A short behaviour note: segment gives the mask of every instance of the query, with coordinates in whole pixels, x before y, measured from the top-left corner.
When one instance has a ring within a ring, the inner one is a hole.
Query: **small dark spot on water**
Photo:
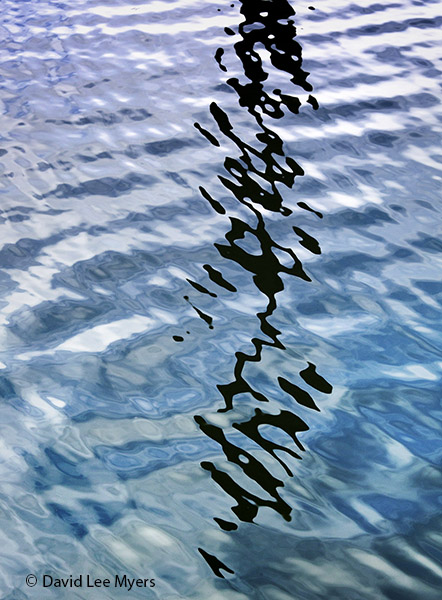
[[[30,218],[30,217],[26,215],[16,214],[14,215],[12,215],[7,219],[11,222],[20,222],[31,219]]]
[[[221,569],[229,573],[234,574],[234,571],[227,566],[223,563],[215,556],[208,553],[201,548],[197,549],[206,561],[214,573],[217,577],[224,578],[224,576],[221,572]]]
[[[429,202],[422,200],[416,200],[416,204],[417,204],[427,209],[432,211],[437,212],[437,211]]]
[[[231,531],[236,530],[238,529],[238,525],[234,523],[227,521],[224,520],[220,518],[215,517],[214,520],[220,527],[222,529],[226,531]]]
[[[216,298],[217,296],[216,294],[208,290],[203,286],[198,283],[191,280],[187,278],[187,282],[198,291],[202,293],[210,295],[212,297]]]
[[[323,214],[320,212],[315,210],[310,207],[304,202],[298,202],[297,205],[301,208],[305,210],[309,211],[315,214],[320,218],[323,218]]]
[[[325,379],[316,372],[316,366],[312,363],[308,362],[308,367],[299,373],[306,383],[321,392],[326,394],[330,394],[333,388]]]
[[[314,10],[312,11],[316,10],[315,7],[311,6],[308,7],[309,10]]]
[[[201,126],[199,123],[195,122],[194,127],[211,143],[215,146],[219,148],[220,144],[213,134],[212,134]]]
[[[200,317],[203,320],[207,323],[210,329],[213,329],[212,321],[212,317],[211,317],[196,307],[192,305],[194,309]]]
[[[235,35],[235,33],[231,28],[227,27],[225,27],[224,30],[226,34],[231,36]]]
[[[318,102],[317,102],[316,98],[311,95],[309,95],[307,101],[312,106],[314,110],[318,110],[319,106]]]
[[[222,48],[218,48],[216,51],[215,55],[215,59],[217,62],[221,70],[222,70],[225,72],[227,72],[227,68],[223,65],[221,60],[224,53],[224,49]]]
[[[321,254],[321,250],[318,241],[314,238],[301,229],[297,227],[293,226],[294,231],[301,239],[299,242],[300,244],[311,252],[315,254]]]
[[[282,390],[291,395],[299,404],[311,409],[319,411],[319,409],[316,405],[313,399],[306,391],[292,383],[282,377],[278,377],[278,382]]]
[[[190,335],[190,331],[185,331],[187,332],[185,333]]]
[[[380,146],[391,148],[394,146],[394,142],[399,138],[394,135],[382,132],[376,132],[368,135],[368,139],[371,143],[375,145]]]
[[[198,308],[191,303],[188,296],[183,296],[183,297],[192,307],[196,312],[201,319],[206,322],[209,327],[209,329],[213,329],[213,324],[212,326],[213,318],[206,314]]]
[[[281,100],[287,107],[292,113],[297,114],[299,113],[299,109],[301,105],[299,98],[292,96],[288,94],[284,94],[279,91],[279,94],[281,98]]]
[[[390,207],[393,210],[401,213],[405,215],[406,213],[406,211],[404,207],[396,204],[391,204]]]
[[[174,335],[173,338],[174,341],[179,342],[183,342],[184,340],[184,338],[182,336]]]
[[[224,215],[226,212],[224,208],[218,201],[211,197],[209,193],[201,186],[199,186],[199,190],[201,194],[210,204],[215,211],[219,214]]]
[[[233,292],[237,291],[235,287],[230,283],[226,280],[224,278],[221,273],[206,263],[203,267],[208,273],[210,279],[215,283],[229,291]]]

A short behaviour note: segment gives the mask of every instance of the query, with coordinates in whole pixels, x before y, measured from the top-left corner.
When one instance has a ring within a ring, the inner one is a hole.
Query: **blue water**
[[[2,430],[0,445],[0,592],[5,600],[127,598],[261,600],[436,600],[442,596],[440,387],[441,359],[441,208],[440,2],[350,3],[338,0],[309,3],[170,0],[60,3],[49,0],[5,1],[1,5],[0,274],[0,415]],[[131,589],[42,588],[42,576],[65,577],[87,574],[102,578],[123,574],[155,580],[155,587]],[[36,574],[37,586],[26,587],[27,574]]]

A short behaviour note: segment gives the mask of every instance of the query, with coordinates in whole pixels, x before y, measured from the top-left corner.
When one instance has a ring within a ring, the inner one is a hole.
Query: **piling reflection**
[[[214,135],[195,122],[195,127],[212,144],[219,147],[221,136],[233,142],[240,154],[235,157],[227,156],[224,161],[225,173],[217,177],[229,194],[250,211],[255,221],[254,226],[230,215],[230,230],[225,234],[226,244],[214,244],[219,254],[226,260],[232,261],[251,274],[256,288],[266,299],[266,309],[257,315],[263,336],[251,338],[254,353],[235,352],[234,380],[217,386],[225,404],[217,412],[232,411],[237,396],[247,394],[260,403],[269,402],[268,398],[245,379],[246,364],[261,362],[264,346],[285,350],[280,331],[268,321],[277,307],[276,295],[284,289],[282,274],[292,275],[307,282],[311,280],[293,249],[277,242],[269,234],[263,210],[287,216],[293,213],[285,204],[277,183],[290,189],[294,186],[295,178],[304,174],[303,169],[292,157],[285,155],[282,139],[264,121],[283,118],[286,110],[297,115],[301,105],[300,99],[277,88],[270,91],[264,86],[269,77],[262,55],[267,55],[272,68],[289,74],[291,83],[305,92],[312,92],[312,86],[307,81],[308,73],[302,69],[302,48],[296,40],[296,29],[292,18],[296,13],[286,0],[242,0],[240,11],[244,18],[236,32],[229,28],[224,29],[227,35],[239,35],[241,39],[233,46],[247,82],[242,84],[238,78],[228,78],[225,83],[237,93],[239,103],[252,117],[260,150],[245,141],[236,133],[228,114],[214,101],[209,107],[218,130]],[[249,491],[241,485],[228,473],[209,461],[201,462],[202,468],[209,472],[213,481],[236,501],[232,511],[239,521],[253,522],[261,507],[268,507],[279,513],[285,520],[290,521],[292,508],[277,490],[285,485],[277,478],[251,453],[229,440],[222,427],[210,423],[200,415],[194,419],[203,433],[219,444],[227,460],[241,469],[242,474],[265,492],[263,497]],[[268,413],[257,407],[249,420],[231,424],[233,428],[274,458],[290,477],[293,471],[280,454],[299,460],[304,447],[296,436],[309,428],[299,416],[284,409],[277,414]],[[278,377],[279,388],[304,407],[319,411],[316,402],[306,390],[282,377]],[[330,394],[333,388],[316,370],[316,364],[306,361],[308,366],[298,373],[305,384],[324,394]],[[261,433],[260,426],[279,429],[291,438],[299,452],[270,440]],[[316,255],[322,253],[318,241],[296,225],[293,230],[304,248]],[[221,273],[209,265],[204,265],[213,282],[232,292],[236,291],[233,285],[226,281]],[[247,235],[255,237],[260,249],[260,254],[249,253],[237,243]],[[225,206],[201,186],[201,194],[219,214],[228,215]],[[223,577],[218,559],[199,549],[217,576]],[[219,47],[214,57],[222,71],[228,73],[224,60],[225,50]],[[238,524],[216,517],[215,521],[226,531],[237,530]],[[316,99],[310,94],[305,101],[315,109],[319,108]],[[205,294],[211,293],[200,284],[189,281],[195,289]],[[297,206],[323,217],[302,201]],[[208,322],[207,315],[199,315]],[[284,265],[279,259],[285,256]]]

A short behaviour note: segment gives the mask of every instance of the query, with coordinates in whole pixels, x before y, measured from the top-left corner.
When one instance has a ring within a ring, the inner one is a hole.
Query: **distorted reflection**
[[[214,101],[209,109],[219,132],[214,134],[195,122],[196,129],[213,145],[220,147],[220,135],[231,141],[240,153],[237,157],[226,156],[224,160],[225,173],[217,177],[227,191],[253,215],[255,226],[228,214],[226,207],[201,185],[201,194],[219,214],[229,216],[230,228],[225,237],[227,244],[215,243],[218,254],[252,274],[255,287],[267,300],[265,311],[256,313],[263,337],[252,337],[253,353],[235,352],[234,380],[217,386],[225,404],[217,412],[232,411],[237,396],[250,394],[255,401],[268,402],[266,395],[247,381],[245,371],[247,363],[260,363],[265,346],[284,351],[285,347],[279,337],[282,333],[269,321],[277,307],[276,295],[284,289],[282,274],[291,275],[307,282],[311,280],[294,250],[279,243],[270,235],[265,218],[265,210],[287,216],[293,212],[286,206],[277,183],[292,189],[296,177],[304,174],[303,169],[292,157],[285,155],[282,138],[265,123],[266,117],[277,120],[284,118],[284,108],[297,115],[301,106],[301,99],[277,88],[270,91],[264,87],[272,68],[289,73],[291,83],[305,92],[312,92],[312,86],[307,81],[308,73],[302,69],[302,49],[297,41],[293,17],[296,13],[287,1],[242,0],[240,11],[244,18],[236,31],[225,27],[226,35],[241,37],[233,46],[247,82],[242,84],[237,77],[228,78],[225,83],[237,93],[239,103],[253,118],[259,149],[244,141],[235,131],[228,114]],[[251,453],[230,441],[222,427],[210,423],[200,415],[195,420],[204,434],[219,444],[227,460],[240,468],[245,476],[256,483],[265,493],[265,498],[251,492],[234,480],[232,476],[207,460],[200,465],[208,471],[215,483],[236,501],[231,510],[240,521],[254,522],[260,507],[270,507],[289,522],[292,508],[277,492],[285,484],[277,478]],[[292,458],[301,459],[300,453],[268,439],[259,431],[260,426],[271,426],[288,434],[300,452],[305,449],[297,438],[298,433],[308,430],[308,425],[296,414],[285,409],[274,415],[256,407],[253,417],[248,420],[231,424],[234,428],[278,461],[288,475],[293,476],[292,468],[276,452],[281,451]],[[282,377],[277,377],[280,388],[302,406],[319,411],[316,402],[306,390]],[[298,373],[304,383],[322,393],[330,394],[333,388],[316,370],[316,365],[306,361],[308,366]],[[299,244],[317,256],[321,252],[318,241],[307,232],[294,225],[293,230],[300,239]],[[233,292],[235,288],[212,266],[204,265],[212,281]],[[237,243],[252,235],[260,248],[259,254],[249,252]],[[222,71],[228,73],[228,69],[223,61],[225,50],[219,47],[214,57]],[[215,521],[227,532],[238,528],[236,523],[215,517]],[[219,563],[202,550],[203,555],[216,575],[221,576]],[[199,283],[188,281],[197,291],[217,297]],[[213,327],[211,318],[193,305],[201,318]],[[318,102],[309,94],[305,101],[317,110]],[[301,201],[299,207],[323,217]],[[264,54],[268,56],[268,65],[263,59]]]

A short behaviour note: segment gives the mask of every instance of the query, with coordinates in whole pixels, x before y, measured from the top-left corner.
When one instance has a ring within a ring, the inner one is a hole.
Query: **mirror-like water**
[[[156,598],[303,600],[439,599],[442,581],[440,434],[441,310],[440,126],[440,2],[350,3],[326,0],[315,6],[279,0],[113,2],[80,1],[69,5],[49,0],[5,1],[1,6],[0,96],[3,125],[0,143],[1,188],[0,221],[0,383],[2,435],[0,445],[1,593],[6,600]],[[111,581],[109,587],[86,587],[86,575]],[[128,589],[124,575],[148,582]],[[28,573],[37,576],[35,588],[25,585]]]

